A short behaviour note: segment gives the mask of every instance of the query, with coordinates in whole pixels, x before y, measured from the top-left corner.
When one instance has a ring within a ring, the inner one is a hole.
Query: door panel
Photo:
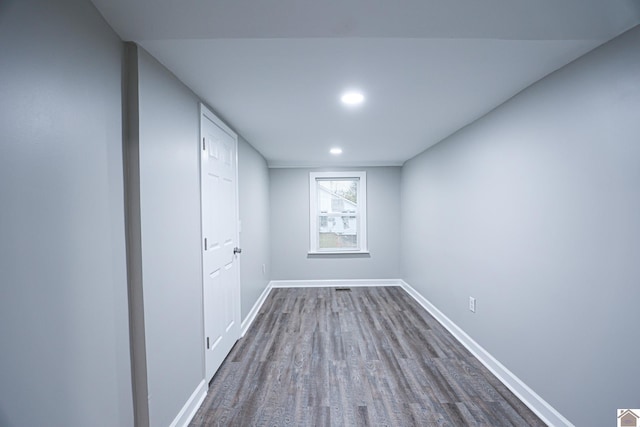
[[[205,349],[205,369],[207,380],[210,380],[240,335],[240,315],[239,260],[233,249],[238,245],[237,178],[237,136],[203,106],[201,117],[201,184],[203,249],[202,253],[203,269],[203,282]]]

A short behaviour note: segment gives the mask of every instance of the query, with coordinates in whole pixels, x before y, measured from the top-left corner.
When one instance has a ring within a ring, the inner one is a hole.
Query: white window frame
[[[310,247],[309,254],[368,254],[367,235],[367,203],[366,198],[367,192],[365,171],[342,171],[338,172],[310,172],[309,179],[310,190],[309,195],[310,207],[309,211],[310,221]],[[319,215],[317,203],[318,202],[317,185],[317,180],[346,179],[359,179],[357,200],[358,202],[358,211],[356,212],[357,224],[358,247],[353,249],[328,248],[324,249],[319,248],[319,236],[318,219]]]

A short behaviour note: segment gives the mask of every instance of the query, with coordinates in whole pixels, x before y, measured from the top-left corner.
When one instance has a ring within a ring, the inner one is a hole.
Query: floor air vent
[[[351,288],[345,287],[341,287],[339,288],[335,288],[335,290],[336,292],[341,291],[345,291],[350,292],[351,290]]]

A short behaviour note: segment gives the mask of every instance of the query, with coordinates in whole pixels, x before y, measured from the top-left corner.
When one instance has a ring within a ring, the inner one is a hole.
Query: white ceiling
[[[490,111],[531,84],[640,22],[640,0],[406,0],[402,1],[362,0],[317,1],[303,0],[264,0],[259,2],[210,0],[92,0],[121,38],[139,43],[217,111],[222,118],[265,156],[271,166],[398,165]],[[367,101],[359,108],[346,108],[338,102],[342,91],[351,87],[363,90]],[[328,154],[331,146],[341,146],[345,152],[339,157]]]

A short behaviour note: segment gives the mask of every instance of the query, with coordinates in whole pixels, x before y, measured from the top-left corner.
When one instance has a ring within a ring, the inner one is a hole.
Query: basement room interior
[[[209,426],[640,426],[638,391],[640,338],[640,2],[633,0],[450,1],[348,2],[170,0],[3,0],[0,4],[0,343],[0,426],[204,427]]]

